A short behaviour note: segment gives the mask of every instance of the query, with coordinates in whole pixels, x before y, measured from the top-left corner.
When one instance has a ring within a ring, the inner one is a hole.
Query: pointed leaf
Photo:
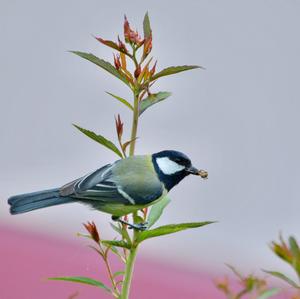
[[[277,294],[281,291],[279,288],[272,288],[270,289],[265,291],[258,296],[257,299],[267,299]]]
[[[151,27],[150,25],[150,21],[149,17],[148,12],[147,12],[144,17],[143,24],[144,38],[147,39],[150,37],[151,37],[152,33]]]
[[[123,157],[122,154],[116,146],[116,145],[101,135],[97,135],[97,134],[93,132],[82,128],[74,124],[72,125],[75,127],[87,136],[109,149],[116,153],[116,154],[122,158]]]
[[[165,207],[169,204],[171,200],[166,196],[157,203],[152,206],[149,214],[147,220],[148,224],[148,228],[149,228],[155,224],[158,221],[162,214]]]
[[[138,137],[136,137],[124,143],[122,146],[123,151],[126,152],[127,147],[134,141],[138,139]]]
[[[120,55],[121,61],[121,65],[122,69],[127,70],[127,67],[126,58],[125,54],[121,52]]]
[[[292,265],[295,270],[300,278],[300,251],[299,246],[295,238],[291,236],[290,238],[289,236],[289,241],[290,249],[292,253]]]
[[[89,285],[96,286],[105,290],[111,293],[111,292],[110,288],[105,285],[101,282],[97,280],[95,280],[91,278],[78,276],[73,276],[75,277],[57,277],[47,278],[50,280],[56,280],[73,282],[85,284]]]
[[[126,261],[122,255],[121,255],[116,247],[111,245],[108,245],[108,246],[112,253],[113,253],[120,258],[122,262],[126,263]]]
[[[103,243],[105,245],[120,247],[124,248],[131,249],[131,245],[124,241],[114,240],[104,240],[100,242]]]
[[[299,290],[300,286],[298,284],[288,277],[282,273],[280,272],[273,271],[269,271],[263,270],[264,272],[269,274],[275,277],[280,278],[280,279],[285,281],[286,282],[290,285],[294,287],[294,288],[298,288]]]
[[[147,98],[143,99],[140,103],[139,111],[139,115],[140,115],[147,109],[153,105],[168,98],[172,94],[169,92],[160,92],[158,93],[149,95]]]
[[[122,236],[122,230],[119,226],[115,225],[112,223],[110,223],[110,226],[117,232]]]
[[[289,243],[291,250],[292,253],[294,257],[300,260],[300,251],[299,246],[295,238],[291,236],[290,238],[289,236]]]
[[[128,244],[131,244],[131,240],[127,230],[126,229],[122,227],[122,228],[118,226],[113,224],[114,223],[110,223],[111,227],[122,236],[122,238],[126,240]]]
[[[118,249],[114,246],[109,245],[112,252],[118,256],[120,256]]]
[[[126,273],[123,271],[118,271],[113,274],[113,278],[116,278],[118,276],[123,275]]]
[[[71,52],[97,65],[108,72],[122,81],[127,85],[129,86],[129,82],[127,81],[126,77],[119,73],[117,69],[110,63],[102,59],[101,59],[90,53],[81,52],[77,51],[71,51]]]
[[[155,74],[154,75],[151,79],[151,81],[153,81],[161,77],[170,75],[185,71],[194,69],[198,68],[202,68],[203,70],[203,67],[196,65],[185,65],[181,66],[174,66],[166,68],[159,72]]]
[[[79,237],[89,238],[87,239],[91,239],[93,238],[89,235],[84,234],[80,233],[77,233],[75,234]]]
[[[138,83],[141,83],[143,78],[144,78],[147,73],[148,73],[148,77],[150,75],[149,70],[149,66],[153,58],[151,57],[148,61],[143,68],[143,69],[138,76],[137,81],[138,79]],[[146,80],[145,78],[144,80]]]
[[[141,242],[147,239],[173,233],[192,228],[196,228],[204,226],[215,222],[207,221],[205,222],[197,222],[189,223],[173,224],[161,226],[157,228],[140,232],[137,238],[137,242]]]
[[[103,257],[103,255],[101,251],[97,248],[95,246],[89,245],[88,247],[92,249],[101,256]]]
[[[119,101],[125,105],[130,109],[133,111],[134,110],[132,106],[128,101],[124,99],[109,92],[105,92],[108,94]]]
[[[118,44],[110,40],[105,40],[99,37],[96,37],[94,36],[96,40],[97,40],[101,43],[120,52],[121,56],[123,54],[124,56],[124,58],[127,53],[126,48],[123,47],[118,45]]]
[[[123,51],[121,50],[120,50],[119,46],[114,42],[109,40],[105,40],[99,37],[95,37],[95,39],[99,41],[101,43],[109,47],[119,51]]]
[[[224,264],[229,268],[230,268],[233,273],[241,280],[244,280],[244,277],[243,276],[236,268],[229,264]]]

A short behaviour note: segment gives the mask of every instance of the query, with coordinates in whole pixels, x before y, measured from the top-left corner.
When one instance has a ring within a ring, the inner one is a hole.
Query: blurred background
[[[175,286],[179,289],[195,289],[185,298],[218,298],[211,280],[228,272],[223,263],[229,263],[246,272],[261,274],[260,269],[275,269],[290,273],[289,268],[272,254],[268,246],[280,233],[300,238],[299,226],[300,194],[299,188],[300,168],[299,116],[300,24],[300,2],[295,0],[281,1],[158,1],[145,2],[137,1],[40,1],[0,0],[1,53],[0,58],[0,134],[1,138],[0,161],[0,222],[1,242],[0,269],[2,298],[16,298],[14,284],[22,282],[32,274],[33,278],[20,288],[25,298],[34,298],[41,290],[39,297],[47,298],[59,283],[45,282],[42,277],[65,274],[72,275],[96,270],[96,257],[86,249],[86,241],[75,236],[77,232],[83,231],[81,223],[94,220],[106,238],[115,236],[109,226],[110,216],[90,210],[78,204],[59,206],[12,217],[8,211],[7,198],[12,195],[60,186],[116,159],[114,155],[72,128],[72,122],[100,133],[111,139],[115,139],[114,116],[120,112],[128,136],[131,117],[128,111],[107,95],[105,91],[129,98],[130,92],[120,82],[92,64],[68,52],[72,50],[90,52],[112,62],[112,50],[101,45],[91,35],[113,40],[123,33],[123,15],[126,14],[131,25],[142,33],[142,22],[145,11],[149,12],[153,35],[153,56],[158,59],[158,70],[171,65],[199,64],[207,70],[194,70],[162,79],[153,91],[171,91],[173,96],[141,116],[136,153],[151,153],[165,149],[176,149],[184,152],[190,156],[195,166],[209,171],[209,180],[203,181],[196,177],[189,177],[171,192],[171,201],[159,224],[193,221],[218,220],[217,224],[149,241],[141,248],[136,277],[136,286],[153,284],[150,292],[134,298],[159,298],[157,282],[169,279],[169,275],[177,273],[184,282],[193,286]],[[67,298],[59,295],[64,289],[56,289],[57,298]],[[68,294],[77,288],[68,286]],[[205,287],[211,293],[203,297]],[[170,293],[174,287],[170,281]]]

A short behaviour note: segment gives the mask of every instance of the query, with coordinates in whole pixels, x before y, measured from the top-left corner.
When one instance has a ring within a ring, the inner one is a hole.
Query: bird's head
[[[154,167],[160,179],[164,184],[167,190],[169,190],[181,181],[185,177],[190,174],[201,176],[201,177],[206,179],[208,177],[208,173],[204,170],[199,170],[193,166],[191,160],[184,154],[180,152],[171,150],[166,150],[153,154],[152,157]]]

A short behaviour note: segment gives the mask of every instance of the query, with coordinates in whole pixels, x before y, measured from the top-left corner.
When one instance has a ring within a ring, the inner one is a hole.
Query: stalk
[[[139,112],[139,95],[137,91],[135,89],[134,94],[134,107],[132,124],[131,137],[132,143],[131,141],[129,152],[129,156],[133,156],[135,151],[135,147],[136,141],[138,124]]]
[[[130,288],[132,280],[134,265],[137,253],[137,249],[139,248],[133,246],[130,250],[127,260],[125,272],[125,278],[123,284],[122,291],[120,299],[128,299],[129,297]]]
[[[138,248],[135,242],[136,238],[138,234],[138,231],[134,230],[133,235],[132,242],[132,246],[129,251],[127,259],[124,277],[120,299],[128,299],[129,297],[130,290],[135,262]],[[139,111],[139,95],[138,86],[133,90],[134,100],[134,107],[132,123],[131,138],[132,141],[130,145],[129,152],[129,156],[133,156],[135,151],[135,146],[137,134],[138,125]],[[133,212],[132,216],[134,223],[138,212]],[[135,55],[132,56],[135,58]]]

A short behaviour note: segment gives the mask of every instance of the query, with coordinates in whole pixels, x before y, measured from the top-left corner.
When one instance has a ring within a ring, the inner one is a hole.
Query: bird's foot
[[[144,223],[130,224],[129,224],[128,228],[131,229],[135,229],[141,231],[143,231],[147,230],[148,226],[147,227],[148,223],[149,222],[142,222]]]
[[[141,231],[143,231],[147,229],[148,227],[148,222],[140,223],[135,223],[135,224],[127,222],[123,220],[119,217],[115,216],[112,216],[112,220],[115,221],[119,222],[119,223],[127,225],[129,229],[135,229]]]

